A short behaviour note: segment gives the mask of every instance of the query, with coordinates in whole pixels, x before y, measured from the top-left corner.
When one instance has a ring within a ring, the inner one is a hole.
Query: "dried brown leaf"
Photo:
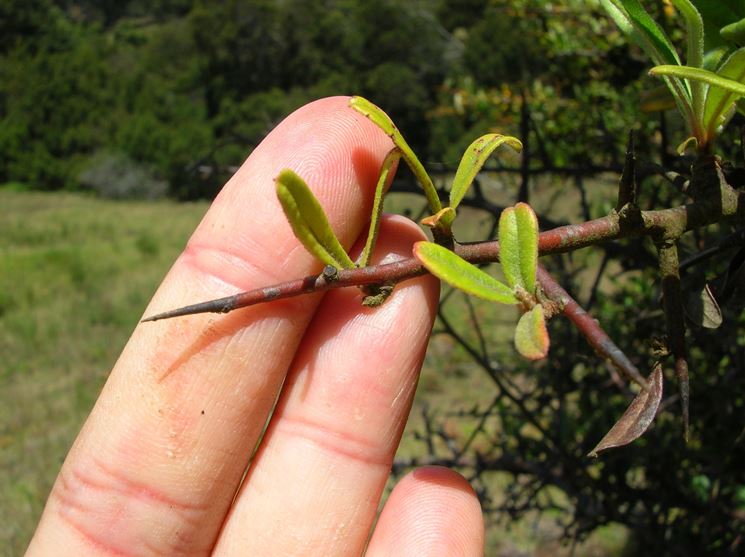
[[[663,391],[663,381],[662,366],[658,362],[647,380],[650,387],[649,391],[640,391],[620,418],[592,451],[587,455],[591,457],[597,457],[600,452],[616,447],[627,445],[644,434],[651,424],[655,416],[661,400]]]

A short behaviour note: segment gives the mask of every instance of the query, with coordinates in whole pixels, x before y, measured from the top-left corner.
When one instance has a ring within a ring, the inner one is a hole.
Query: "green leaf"
[[[536,360],[544,358],[547,354],[549,349],[550,341],[546,325],[542,306],[539,304],[521,316],[515,330],[515,346],[519,353],[530,360]]]
[[[638,0],[600,0],[603,6],[619,27],[633,39],[647,54],[655,63],[680,64],[680,60],[671,42],[665,33],[649,15]]]
[[[517,304],[518,302],[511,289],[472,264],[466,261],[450,250],[432,242],[421,241],[415,244],[413,250],[414,255],[432,274],[456,288],[471,294],[487,300],[505,304]]]
[[[478,173],[494,150],[504,143],[508,145],[518,152],[522,150],[522,143],[515,137],[492,133],[479,137],[465,151],[455,175],[450,193],[450,207],[456,209]]]
[[[728,46],[728,41],[721,36],[721,29],[730,24],[739,20],[745,16],[745,4],[740,0],[692,0],[702,17],[705,29],[704,33],[705,43],[705,49],[707,53],[713,50],[722,48]]]
[[[339,268],[354,268],[354,264],[340,243],[330,226],[322,207],[305,182],[292,170],[284,169],[276,179],[276,185],[277,195],[286,216],[296,236],[308,251],[326,264]]]
[[[725,56],[729,54],[732,50],[724,46],[722,46],[715,49],[707,50],[705,51],[703,68],[712,71],[716,71]]]
[[[602,5],[620,29],[630,36],[632,40],[642,48],[655,64],[681,65],[680,59],[671,42],[665,33],[653,20],[637,0],[601,0]],[[687,83],[679,79],[671,77],[664,77],[663,79],[673,95],[676,104],[680,112],[686,119],[692,131],[697,127],[697,120],[691,105],[691,92]]]
[[[373,250],[377,239],[379,229],[380,219],[383,208],[384,188],[389,178],[391,169],[401,156],[401,151],[397,148],[393,148],[386,156],[382,164],[378,182],[376,186],[374,199],[369,229],[365,246],[358,260],[359,266],[364,267],[368,265]]]
[[[692,67],[703,68],[704,58],[704,26],[701,16],[698,11],[689,0],[672,0],[674,5],[678,8],[683,15],[686,21],[687,55],[686,64]],[[691,94],[691,103],[694,115],[698,117],[697,126],[701,127],[704,103],[707,88],[705,83],[698,82],[694,82],[690,84]]]
[[[720,33],[722,38],[730,42],[740,45],[745,44],[745,18],[725,26],[721,28]]]
[[[421,163],[387,114],[373,103],[362,97],[354,96],[349,100],[349,106],[369,119],[391,138],[394,144],[401,152],[401,156],[410,168],[423,188],[432,213],[440,211],[442,206],[434,184]]]
[[[520,246],[520,267],[522,279],[527,290],[532,294],[535,290],[536,272],[538,257],[538,246],[539,230],[537,217],[531,207],[525,203],[518,203],[515,207],[515,213],[517,220],[518,234]]]
[[[649,71],[650,75],[659,76],[673,76],[690,80],[700,81],[716,87],[719,87],[737,94],[737,97],[745,96],[745,84],[720,76],[707,70],[685,66],[679,66],[663,65],[654,67]]]
[[[703,121],[710,137],[715,136],[718,128],[726,123],[727,117],[732,110],[734,104],[738,98],[737,94],[718,87],[711,87],[706,98]],[[745,80],[745,48],[740,48],[729,56],[716,72],[720,77],[729,79],[741,83]]]
[[[400,134],[397,128],[388,115],[376,105],[363,97],[357,96],[353,96],[349,102],[349,106],[362,114],[372,121],[377,126],[387,135],[393,139],[394,135]]]
[[[535,293],[535,281],[538,251],[538,225],[537,218],[531,207],[524,203],[519,203],[514,207],[508,207],[501,213],[499,221],[498,235],[500,250],[500,260],[504,274],[512,288],[519,286],[532,295]]]
[[[683,155],[688,149],[695,150],[697,149],[699,144],[698,139],[694,136],[689,136],[676,147],[676,151],[679,155]]]

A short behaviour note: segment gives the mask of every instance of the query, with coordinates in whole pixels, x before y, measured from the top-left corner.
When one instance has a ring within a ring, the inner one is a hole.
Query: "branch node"
[[[365,285],[360,289],[366,294],[362,301],[362,305],[366,307],[377,307],[383,304],[393,292],[394,288],[394,283],[388,283],[381,285]]]
[[[587,340],[590,345],[603,357],[608,359],[618,370],[628,378],[636,382],[646,391],[650,391],[650,385],[625,354],[610,338],[601,327],[598,322],[589,315],[540,264],[537,269],[537,278],[541,287],[547,296],[554,300],[559,301],[562,305],[562,312],[574,325]]]

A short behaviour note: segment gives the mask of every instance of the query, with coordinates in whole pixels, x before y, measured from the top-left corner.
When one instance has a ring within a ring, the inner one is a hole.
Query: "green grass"
[[[0,192],[0,406],[0,547],[10,555],[21,555],[30,538],[52,484],[69,447],[90,410],[112,366],[154,290],[208,207],[204,204],[109,202],[79,195],[63,194],[21,193],[3,188]]]
[[[207,208],[207,204],[112,202],[74,194],[20,192],[17,188],[1,188],[0,193],[0,471],[0,555],[22,555],[31,536],[59,467],[126,341],[150,297]],[[462,349],[444,334],[431,341],[411,420],[400,451],[402,455],[423,455],[423,444],[413,438],[412,431],[421,426],[421,407],[426,404],[434,412],[442,413],[478,405],[485,406],[494,396],[493,384]],[[568,554],[566,548],[555,551],[555,528],[550,517],[532,517],[506,528],[505,523],[488,525],[489,554]],[[487,304],[475,306],[494,356],[507,361],[514,353],[510,340],[517,314]],[[617,554],[626,537],[622,530],[613,528],[594,536],[576,552],[576,556]],[[448,315],[470,341],[477,342],[469,323],[465,299],[458,293],[447,304]],[[483,237],[486,220],[465,210],[460,237],[475,239]],[[388,207],[399,209],[421,202],[421,198],[394,197]],[[466,437],[475,424],[462,420],[453,421],[454,433]],[[495,473],[490,480],[497,494],[508,478]]]

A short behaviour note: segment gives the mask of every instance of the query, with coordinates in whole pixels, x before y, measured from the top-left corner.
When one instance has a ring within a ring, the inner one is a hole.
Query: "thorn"
[[[154,321],[176,317],[204,313],[226,313],[235,308],[235,302],[237,298],[235,295],[208,301],[190,305],[149,316],[141,320],[141,323]]]
[[[636,162],[635,153],[635,140],[633,130],[629,131],[625,160],[623,169],[619,184],[619,190],[616,210],[620,211],[624,206],[629,205],[635,206],[637,202]]]

